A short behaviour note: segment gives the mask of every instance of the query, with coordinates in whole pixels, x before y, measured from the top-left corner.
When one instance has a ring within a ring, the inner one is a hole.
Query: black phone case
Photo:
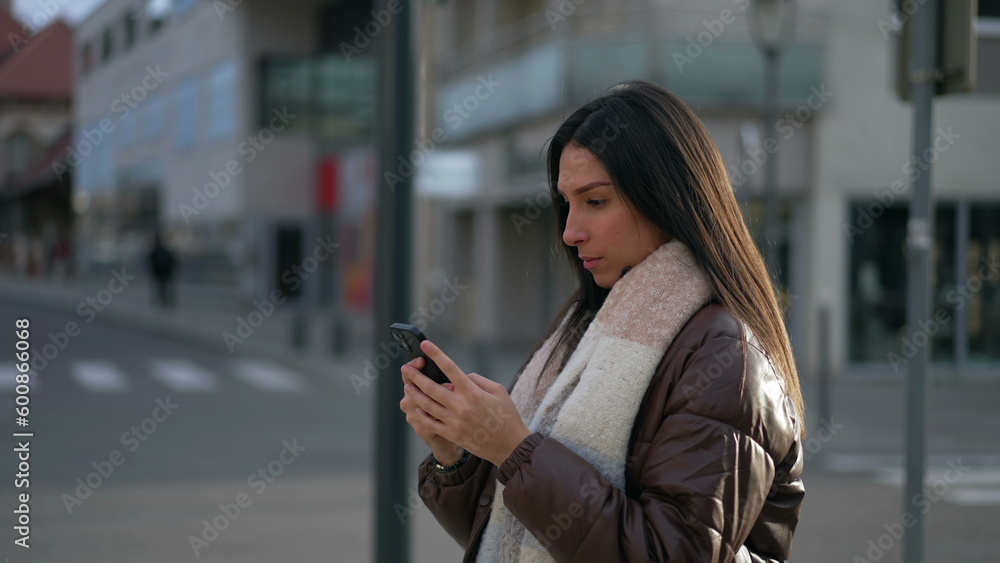
[[[426,363],[425,367],[420,371],[439,384],[449,382],[449,380],[437,365],[420,349],[419,343],[427,339],[420,329],[415,326],[403,323],[394,323],[390,328],[390,332],[393,338],[400,347],[408,362],[417,357],[423,357]]]

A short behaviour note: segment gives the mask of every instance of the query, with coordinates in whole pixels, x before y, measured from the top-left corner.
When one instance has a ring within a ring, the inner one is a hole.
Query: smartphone
[[[417,357],[423,357],[425,360],[425,367],[420,371],[436,382],[440,384],[449,382],[449,380],[441,370],[420,348],[420,342],[427,339],[420,329],[413,325],[402,323],[395,323],[390,326],[390,332],[393,338],[400,347],[407,359],[409,361]]]

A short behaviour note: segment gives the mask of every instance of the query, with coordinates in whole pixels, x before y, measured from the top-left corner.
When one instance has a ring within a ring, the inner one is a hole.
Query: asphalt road
[[[304,373],[265,358],[237,357],[100,322],[85,324],[78,315],[0,302],[0,351],[9,358],[16,352],[15,320],[30,320],[30,352],[52,358],[31,376],[29,426],[16,427],[12,362],[0,367],[3,487],[0,504],[3,520],[0,554],[13,562],[84,562],[363,561],[368,557],[370,538],[371,393],[358,396],[344,379]],[[13,513],[23,492],[28,494],[29,549],[18,546]],[[25,449],[23,440],[29,440],[26,481],[15,483],[19,460],[15,448]],[[72,320],[80,325],[78,333],[65,327]],[[32,437],[12,437],[13,432],[32,432]]]

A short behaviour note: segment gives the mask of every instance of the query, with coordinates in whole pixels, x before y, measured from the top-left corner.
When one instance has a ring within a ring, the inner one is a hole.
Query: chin
[[[604,276],[599,276],[595,275],[594,280],[597,285],[605,289],[611,289],[617,280],[609,280]]]

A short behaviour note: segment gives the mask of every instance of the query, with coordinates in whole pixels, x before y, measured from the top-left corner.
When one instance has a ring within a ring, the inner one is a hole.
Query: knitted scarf
[[[686,246],[675,240],[660,247],[618,280],[561,371],[551,364],[543,369],[566,322],[548,338],[532,357],[512,391],[511,396],[528,428],[556,439],[589,462],[617,488],[625,489],[625,465],[632,426],[645,393],[657,366],[674,338],[690,317],[712,299],[711,285]],[[503,500],[504,487],[498,480],[490,518],[485,530],[477,558],[478,562],[532,563],[554,561],[541,544],[507,509]]]

